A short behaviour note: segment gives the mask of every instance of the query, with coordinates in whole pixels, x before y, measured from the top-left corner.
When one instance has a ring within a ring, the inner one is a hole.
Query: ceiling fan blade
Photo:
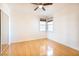
[[[43,7],[42,8],[45,12],[46,9]]]
[[[52,5],[54,3],[45,3],[43,4],[44,6],[48,5]]]
[[[37,7],[33,10],[35,11],[40,7]]]

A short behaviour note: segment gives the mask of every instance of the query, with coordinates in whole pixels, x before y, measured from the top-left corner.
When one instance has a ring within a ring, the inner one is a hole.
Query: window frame
[[[44,27],[45,30],[41,30],[41,28],[40,28],[40,31],[42,32],[46,32],[46,23],[46,19],[40,18],[40,22],[43,22],[45,22],[45,27],[44,25],[45,29]],[[43,25],[40,23],[40,26],[41,27]]]
[[[47,32],[53,32],[53,20],[51,20],[47,22],[47,28]],[[52,25],[52,30],[49,30],[49,25]],[[50,22],[52,22],[52,24],[48,24]]]
[[[53,20],[49,20],[47,21],[46,19],[40,18],[40,22],[46,22],[45,25],[45,30],[44,31],[40,30],[42,32],[53,32]],[[51,22],[52,22],[51,26],[52,24],[52,30],[48,30],[48,25],[49,27],[48,23]],[[41,27],[41,23],[40,26]],[[41,29],[42,28],[40,28],[40,29]]]

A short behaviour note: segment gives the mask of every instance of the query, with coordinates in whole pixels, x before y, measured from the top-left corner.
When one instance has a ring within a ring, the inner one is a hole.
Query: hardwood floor
[[[49,43],[47,44],[52,48],[53,52],[53,55],[58,56],[79,56],[79,51],[76,50],[66,46],[54,41],[48,40]]]
[[[27,41],[25,42],[17,43],[13,43],[11,46],[11,51],[12,55],[27,56],[25,55],[30,56],[35,56],[46,55],[46,51],[47,43],[47,39],[43,39],[43,40],[38,39],[38,40]],[[44,46],[45,46],[44,52],[41,47]]]
[[[39,39],[37,40],[27,41],[16,43],[12,43],[10,49],[11,47],[11,55],[14,56],[49,56],[47,55],[56,56],[79,56],[79,51],[76,50],[63,45],[54,41],[53,41],[46,39]]]

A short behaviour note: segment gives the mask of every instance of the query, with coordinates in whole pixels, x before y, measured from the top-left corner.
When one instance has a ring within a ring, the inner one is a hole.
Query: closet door
[[[8,42],[9,44],[9,18],[7,14],[2,11],[1,12],[1,16],[0,14],[1,22],[1,55],[9,55],[9,47]]]

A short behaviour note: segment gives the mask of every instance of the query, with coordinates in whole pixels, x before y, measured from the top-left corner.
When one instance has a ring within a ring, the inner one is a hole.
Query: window
[[[49,21],[47,24],[47,30],[48,32],[53,31],[53,21]]]
[[[40,21],[40,31],[46,31],[46,22],[44,21]]]
[[[52,20],[46,21],[46,19],[40,19],[40,31],[45,31],[43,32],[49,31],[47,32],[53,31],[53,21]]]

